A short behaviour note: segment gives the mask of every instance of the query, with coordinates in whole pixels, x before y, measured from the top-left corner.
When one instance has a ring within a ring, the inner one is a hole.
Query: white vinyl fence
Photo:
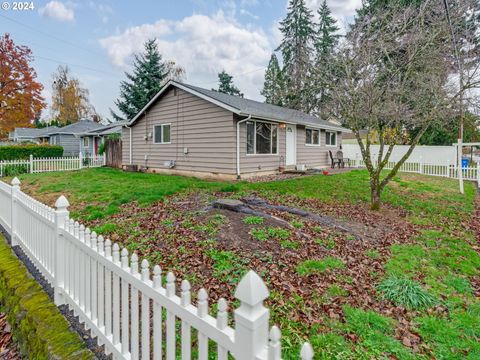
[[[28,196],[20,190],[20,182],[16,177],[10,185],[0,181],[0,224],[10,233],[12,246],[19,245],[32,262],[54,288],[54,300],[57,305],[67,304],[104,347],[107,354],[113,354],[113,359],[161,359],[174,360],[180,357],[185,360],[193,357],[204,360],[214,357],[220,360],[227,360],[230,355],[239,360],[281,360],[280,330],[274,326],[269,330],[269,311],[262,302],[269,297],[269,291],[260,277],[253,271],[248,272],[240,282],[234,294],[240,305],[233,311],[234,327],[230,327],[228,303],[223,299],[218,300],[216,317],[210,316],[207,290],[201,288],[196,297],[196,307],[191,302],[192,296],[188,280],[181,281],[181,288],[177,292],[175,274],[167,272],[164,285],[161,268],[157,265],[151,268],[147,260],[139,261],[136,253],[132,254],[91,231],[69,217],[68,200],[62,196],[56,201],[56,209],[51,208]],[[305,342],[298,357],[303,360],[312,360],[314,355],[311,345]]]
[[[424,163],[422,162],[404,162],[399,170],[400,172],[417,173],[426,175],[453,178],[457,179],[459,174],[459,168],[455,165],[444,164],[444,165]],[[478,163],[473,167],[464,167],[461,169],[464,180],[476,181],[480,188],[480,163]],[[365,167],[365,163],[363,160],[353,159],[349,159],[349,165],[353,167]],[[388,170],[392,169],[397,163],[392,161],[387,163],[384,169]],[[377,162],[375,159],[372,164],[377,167]]]
[[[80,153],[77,157],[38,158],[31,157],[27,160],[12,160],[0,161],[0,177],[7,176],[11,174],[28,173],[37,173],[59,171],[65,171],[78,170],[84,168],[100,167],[105,165],[105,156],[85,156]]]

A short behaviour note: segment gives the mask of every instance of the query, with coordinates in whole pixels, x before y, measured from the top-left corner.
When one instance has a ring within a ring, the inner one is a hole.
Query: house
[[[349,131],[341,126],[298,111],[209,90],[171,80],[152,99],[124,128],[122,135],[124,168],[136,166],[146,171],[227,179],[246,178],[251,176],[275,173],[284,168],[294,168],[299,165],[304,165],[309,168],[329,166],[329,150],[335,154],[342,141],[342,134]]]
[[[85,134],[91,131],[100,129],[104,126],[100,124],[87,119],[83,119],[74,123],[57,129],[53,131],[49,132],[49,143],[53,145],[58,145],[64,147],[64,156],[77,156],[80,152],[84,155],[89,155],[94,154],[95,149],[99,146],[100,139],[95,140],[95,136],[88,136],[84,137]]]
[[[58,129],[55,125],[51,127],[39,128],[17,128],[9,133],[9,140],[17,143],[22,142],[26,142],[41,143],[48,142],[49,137],[49,133]]]
[[[95,129],[79,135],[81,143],[85,146],[83,148],[85,154],[94,155],[98,155],[98,149],[101,143],[103,143],[105,138],[110,136],[115,135],[121,136],[122,131],[122,127],[128,123],[126,121],[122,122],[119,121],[106,125],[100,127]]]

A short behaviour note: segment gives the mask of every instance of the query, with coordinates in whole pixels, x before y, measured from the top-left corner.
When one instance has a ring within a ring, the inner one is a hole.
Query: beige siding
[[[285,129],[278,128],[278,154],[272,155],[265,155],[247,154],[246,128],[246,124],[242,123],[240,126],[240,166],[242,174],[257,172],[274,171],[278,170],[279,166],[284,166],[285,162],[285,145],[286,133]]]
[[[320,137],[320,146],[306,145],[305,127],[297,125],[297,164],[304,164],[308,167],[325,167],[330,165],[330,161],[328,153],[329,149],[333,155],[337,152],[342,141],[342,133],[337,131],[337,146],[335,147],[326,146],[326,137],[325,130],[321,130]]]
[[[175,94],[172,88],[155,104],[148,110],[147,114],[137,121],[132,129],[133,147],[132,152],[133,164],[160,169],[165,168],[164,161],[175,160],[176,164],[175,169],[202,172],[230,174],[235,174],[235,128],[232,113],[191,94],[178,89]],[[160,124],[171,124],[171,144],[153,144],[153,127]],[[122,138],[123,142],[123,164],[129,164],[129,129],[124,129]],[[188,153],[184,154],[184,148],[188,148]],[[145,135],[150,136],[146,141]]]

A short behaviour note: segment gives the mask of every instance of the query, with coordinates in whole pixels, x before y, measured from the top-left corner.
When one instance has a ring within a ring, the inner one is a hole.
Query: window
[[[247,154],[277,154],[278,134],[278,127],[276,124],[272,124],[263,122],[249,121],[251,122],[247,122]]]
[[[171,125],[169,124],[161,124],[163,125],[158,125],[154,126],[154,143],[159,144],[167,144],[171,142]]]
[[[304,131],[306,131],[306,144],[309,145],[320,145],[320,130],[314,129],[308,129],[308,128]]]
[[[327,131],[326,134],[326,145],[329,146],[336,146],[336,134],[335,132],[331,132]]]
[[[86,148],[90,147],[89,146],[89,138],[87,137],[83,137],[83,146]]]

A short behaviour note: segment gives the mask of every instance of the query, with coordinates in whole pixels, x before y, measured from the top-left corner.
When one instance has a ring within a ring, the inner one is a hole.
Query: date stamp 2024
[[[35,9],[35,7],[33,1],[28,2],[26,1],[21,2],[11,1],[13,2],[7,1],[3,1],[1,4],[1,9],[5,11],[10,11],[8,10],[15,11],[31,11]]]

